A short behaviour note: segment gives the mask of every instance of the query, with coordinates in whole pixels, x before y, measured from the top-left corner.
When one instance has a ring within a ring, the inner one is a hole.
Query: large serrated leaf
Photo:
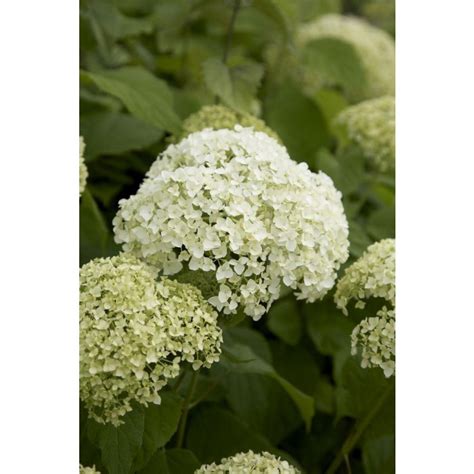
[[[89,437],[100,449],[102,462],[109,474],[129,474],[131,469],[132,463],[143,441],[144,425],[144,414],[143,407],[137,407],[133,411],[128,413],[122,418],[123,424],[117,427],[110,424],[103,425],[91,422],[89,429]]]
[[[83,135],[87,145],[86,150],[86,159],[91,159],[97,156],[106,154],[115,155],[130,151],[146,148],[158,140],[163,136],[163,131],[128,114],[109,112],[102,112],[80,116],[81,135]]]
[[[139,470],[145,466],[157,449],[163,447],[171,438],[177,429],[181,413],[181,398],[172,392],[166,392],[161,395],[162,400],[160,405],[151,404],[145,409],[144,414],[145,414],[143,440],[142,447],[134,461],[134,466],[135,470]]]
[[[179,132],[181,120],[175,112],[173,106],[173,98],[172,93],[167,84],[162,80],[157,78],[144,68],[136,66],[128,66],[113,70],[91,73],[87,73],[88,77],[102,90],[120,99],[131,113],[140,119],[158,128],[175,133]]]
[[[230,68],[217,58],[210,58],[203,63],[203,74],[205,83],[207,88],[227,105],[236,110],[247,113],[251,112],[254,100],[263,75],[263,67],[259,64],[250,62]]]
[[[226,332],[224,339],[223,356],[220,363],[222,367],[232,372],[247,374],[256,374],[265,375],[276,380],[292,399],[305,423],[307,429],[309,430],[314,412],[314,401],[312,397],[304,393],[276,372],[272,365],[263,359],[250,347],[233,339],[230,333]]]

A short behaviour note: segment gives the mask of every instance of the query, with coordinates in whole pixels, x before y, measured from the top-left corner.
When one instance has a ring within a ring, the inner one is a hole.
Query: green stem
[[[386,400],[392,392],[394,388],[393,379],[389,385],[364,418],[357,423],[349,435],[346,439],[337,455],[326,472],[326,474],[335,474],[340,465],[350,453],[370,423],[383,405]]]
[[[178,431],[177,444],[176,448],[181,448],[183,445],[184,437],[189,409],[190,403],[196,386],[198,371],[193,371],[192,377],[187,395],[185,400],[183,406],[180,423]]]
[[[241,0],[234,0],[234,3],[231,17],[227,33],[226,41],[223,53],[223,57],[222,59],[224,64],[226,64],[230,50],[231,46],[234,28],[237,15],[241,5]]]

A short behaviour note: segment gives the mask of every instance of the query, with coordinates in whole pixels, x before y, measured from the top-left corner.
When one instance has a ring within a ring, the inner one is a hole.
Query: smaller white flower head
[[[100,474],[100,472],[96,470],[95,466],[89,467],[85,467],[81,465],[80,464],[79,470],[79,474]]]
[[[92,260],[80,269],[80,395],[91,417],[101,423],[121,424],[120,418],[131,409],[134,402],[146,405],[150,403],[160,404],[159,390],[172,378],[179,374],[181,361],[188,361],[195,370],[202,366],[208,367],[219,359],[222,332],[217,323],[217,314],[194,286],[163,279],[157,283],[153,270],[132,255],[121,254],[115,257]]]
[[[361,364],[362,368],[380,367],[387,378],[393,375],[395,370],[395,311],[384,307],[378,311],[376,317],[370,317],[361,321],[354,329],[351,336],[351,341],[352,355],[356,355],[360,350],[362,359]]]
[[[312,173],[305,163],[297,163],[290,159],[286,149],[264,133],[236,126],[234,130],[205,130],[191,134],[176,145],[169,146],[153,165],[136,195],[119,203],[120,209],[113,222],[116,242],[123,244],[123,249],[134,254],[168,276],[183,271],[203,271],[217,282],[215,293],[209,299],[210,303],[225,314],[235,313],[239,306],[255,320],[259,319],[279,296],[282,285],[294,289],[299,298],[312,302],[324,296],[334,286],[337,269],[348,257],[348,227],[339,192],[325,173]]]
[[[395,165],[395,99],[391,95],[379,98],[365,101],[344,110],[337,116],[335,123],[343,128],[346,132],[350,141],[358,145],[366,157],[371,160],[375,168],[382,172],[393,169]]]
[[[88,171],[85,163],[84,156],[85,144],[84,140],[82,136],[79,137],[80,141],[80,145],[79,168],[79,179],[80,177],[79,185],[80,195],[81,195],[85,188],[88,175]]]
[[[343,277],[338,281],[334,298],[337,306],[347,315],[347,305],[352,300],[356,300],[356,307],[361,309],[365,307],[365,300],[369,298],[379,297],[384,299],[394,307],[395,305],[395,239],[385,239],[371,245],[360,258],[346,269]]]
[[[286,461],[267,452],[263,452],[259,454],[249,451],[244,453],[240,453],[228,458],[222,459],[220,464],[211,464],[201,466],[194,474],[298,474],[301,472]]]

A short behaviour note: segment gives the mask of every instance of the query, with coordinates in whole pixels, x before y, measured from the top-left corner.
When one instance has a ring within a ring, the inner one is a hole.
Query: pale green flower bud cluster
[[[208,367],[219,359],[222,332],[217,324],[217,314],[194,287],[164,279],[157,283],[155,271],[132,255],[122,254],[116,257],[96,259],[83,266],[80,271],[80,395],[90,415],[98,422],[119,425],[121,416],[132,409],[132,403],[160,403],[159,390],[172,378],[178,375],[181,363],[187,360],[196,369],[202,366]]]
[[[79,187],[80,195],[81,195],[85,188],[88,175],[88,171],[85,163],[84,156],[85,144],[84,140],[82,136],[80,136],[80,146],[79,169]]]
[[[388,96],[370,100],[347,108],[338,115],[335,121],[336,125],[343,127],[347,134],[349,140],[360,148],[366,157],[371,160],[375,168],[382,172],[385,172],[394,168],[395,164],[395,101],[394,97]]]
[[[360,96],[351,98],[356,101],[378,97],[385,95],[395,95],[395,46],[393,38],[384,31],[371,25],[367,22],[359,18],[334,14],[326,14],[313,21],[303,25],[299,30],[298,37],[300,44],[305,44],[313,40],[323,38],[335,38],[346,42],[353,46],[364,68],[367,86]],[[321,86],[317,71],[310,71],[304,82],[313,81],[317,88]]]
[[[247,452],[237,454],[231,457],[222,459],[220,464],[214,464],[204,465],[194,472],[197,474],[284,474],[298,474],[301,472],[286,461],[267,452],[262,452],[260,455],[251,451]]]
[[[265,122],[253,115],[237,112],[227,107],[220,105],[208,105],[203,107],[197,112],[191,115],[182,122],[182,132],[175,141],[179,141],[193,133],[209,128],[214,130],[223,129],[234,129],[235,125],[240,125],[244,127],[252,127],[254,130],[263,132],[270,136],[280,142],[280,140],[277,134],[265,124]]]
[[[389,307],[385,306],[377,312],[375,317],[369,317],[361,321],[354,329],[351,336],[352,355],[356,355],[360,347],[362,359],[361,365],[363,368],[372,367],[379,367],[383,370],[386,377],[393,375],[395,370],[395,239],[385,239],[371,245],[357,261],[347,268],[344,275],[339,281],[337,285],[334,299],[338,307],[347,315],[347,306],[350,300],[355,299],[357,308],[365,308],[366,300],[370,298],[381,298],[386,300]]]
[[[363,320],[354,328],[351,337],[351,349],[352,355],[356,355],[360,347],[361,355],[362,359],[361,364],[362,368],[380,367],[387,378],[393,375],[395,370],[395,311],[384,306],[381,310],[378,311],[376,317],[370,317]]]
[[[356,307],[361,309],[365,308],[365,299],[377,297],[385,299],[393,306],[395,306],[395,239],[385,239],[371,245],[360,258],[346,269],[344,275],[338,282],[336,287],[335,298],[336,305],[347,315],[347,306],[350,300],[354,299],[356,302]]]
[[[235,313],[239,306],[255,320],[259,319],[279,296],[282,284],[294,289],[298,297],[312,302],[324,296],[334,285],[337,270],[348,257],[348,226],[341,200],[341,195],[325,173],[312,174],[306,163],[297,163],[290,159],[286,149],[265,133],[237,126],[232,130],[205,130],[191,134],[176,145],[170,145],[154,163],[136,195],[119,203],[120,209],[113,222],[116,242],[122,243],[125,251],[133,253],[168,276],[184,270],[212,272],[218,284],[218,291],[209,299],[210,303],[225,314]]]
[[[79,470],[79,474],[100,474],[100,472],[96,470],[95,466],[89,467],[85,467],[81,465],[80,464]]]

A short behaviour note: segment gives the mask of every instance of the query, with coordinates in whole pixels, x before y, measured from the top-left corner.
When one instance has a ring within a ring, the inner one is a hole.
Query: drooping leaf
[[[145,418],[144,421],[143,445],[134,461],[134,466],[135,470],[139,470],[144,467],[155,452],[169,441],[177,429],[181,413],[181,407],[182,403],[180,398],[172,392],[166,392],[161,394],[162,401],[160,405],[150,404],[144,411]]]
[[[279,28],[283,36],[287,39],[290,37],[294,28],[298,13],[298,8],[297,3],[293,0],[254,0],[253,4],[255,8],[259,10],[271,19]]]
[[[200,463],[192,451],[185,449],[159,449],[152,457],[145,468],[138,472],[141,474],[193,474],[202,465]]]
[[[367,231],[375,240],[379,240],[387,238],[391,238],[395,237],[395,208],[392,206],[385,206],[373,212],[369,217],[367,223]]]
[[[324,37],[313,40],[306,45],[302,52],[302,62],[306,68],[316,75],[318,82],[323,86],[328,85],[341,87],[348,97],[352,99],[360,97],[364,92],[367,80],[364,67],[358,54],[352,45],[345,41],[335,38]]]
[[[89,436],[94,443],[100,448],[102,462],[109,474],[129,474],[132,466],[133,460],[141,446],[143,439],[145,419],[143,407],[140,406],[135,408],[132,412],[127,413],[122,419],[124,423],[118,427],[108,424],[91,423],[89,427]]]
[[[223,356],[220,362],[222,367],[232,372],[247,374],[258,374],[265,375],[277,381],[288,394],[296,405],[301,416],[305,423],[307,429],[309,429],[314,412],[314,401],[312,397],[304,393],[277,373],[270,363],[267,362],[255,353],[253,349],[247,345],[234,341],[229,333],[224,334],[224,341]]]
[[[103,216],[87,187],[82,194],[80,202],[80,261],[81,265],[87,262],[93,258],[109,256],[115,249],[110,232]]]
[[[264,105],[264,118],[268,125],[278,133],[286,146],[292,159],[301,162],[306,161],[312,165],[316,151],[322,147],[329,145],[330,139],[326,122],[321,111],[314,101],[305,96],[295,84],[288,81],[269,91],[265,98]]]
[[[181,122],[173,107],[173,96],[166,82],[156,77],[144,68],[137,66],[128,66],[117,69],[87,74],[100,89],[120,99],[131,113],[138,118],[158,128],[177,133]]]
[[[263,436],[246,426],[239,418],[223,408],[211,405],[197,408],[189,423],[189,429],[186,441],[186,447],[194,452],[203,463],[219,462],[222,458],[250,450],[256,452],[267,451],[285,459],[297,466],[296,462],[285,452],[278,450]]]
[[[153,23],[150,18],[136,18],[125,15],[115,6],[111,2],[99,0],[94,0],[90,5],[91,12],[111,39],[116,40],[128,37],[136,36],[142,34],[150,34],[153,30]]]
[[[97,156],[107,154],[119,154],[133,150],[138,150],[149,146],[160,139],[163,135],[163,131],[130,115],[122,113],[104,112],[85,115],[81,116],[81,133],[84,137],[86,144],[86,158],[91,159]]]
[[[267,325],[271,332],[277,336],[283,341],[290,345],[296,345],[300,340],[302,333],[302,323],[296,303],[293,299],[282,301],[273,305],[269,313],[267,321]]]

